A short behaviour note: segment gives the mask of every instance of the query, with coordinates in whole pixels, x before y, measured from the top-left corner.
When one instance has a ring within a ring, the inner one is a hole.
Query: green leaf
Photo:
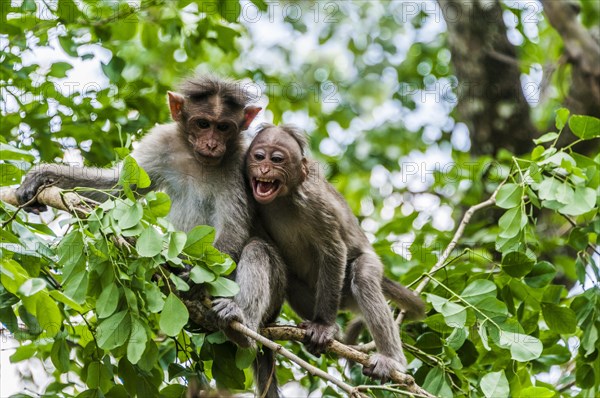
[[[480,383],[480,387],[486,398],[497,398],[508,397],[510,394],[510,390],[508,381],[503,371],[499,371],[486,374],[482,377]]]
[[[555,196],[555,200],[561,203],[566,204],[570,203],[573,200],[574,196],[574,191],[569,184],[563,182],[559,184],[557,190],[556,188]]]
[[[177,296],[172,293],[170,293],[166,300],[162,311],[160,317],[159,325],[162,331],[169,336],[175,336],[179,334],[189,319],[189,314],[186,307]]]
[[[219,344],[217,345],[213,345],[214,355],[213,365],[212,368],[213,376],[217,382],[217,386],[228,388],[240,389],[244,387],[244,381],[245,379],[244,372],[236,367],[234,350],[237,348],[230,344]]]
[[[592,210],[596,203],[596,193],[594,189],[588,187],[576,186],[575,191],[572,201],[561,208],[557,209],[561,214],[576,216],[584,214]]]
[[[239,292],[239,286],[233,281],[224,277],[218,277],[216,280],[208,283],[208,293],[214,296],[224,297],[228,297],[233,296]]]
[[[559,131],[563,129],[567,122],[570,113],[568,109],[564,108],[561,108],[556,111],[556,115],[555,122],[556,127]]]
[[[212,272],[199,265],[194,266],[190,272],[190,279],[197,284],[214,281],[216,278],[215,274]]]
[[[190,288],[188,284],[182,279],[177,276],[173,273],[169,274],[169,279],[174,283],[175,287],[178,291],[188,291]]]
[[[513,208],[520,205],[522,201],[523,193],[523,188],[521,185],[515,184],[510,183],[503,186],[499,191],[496,198],[496,202],[497,206],[502,208],[507,209]]]
[[[83,307],[72,299],[67,296],[62,292],[57,290],[53,290],[49,292],[49,295],[57,301],[64,304],[78,312],[85,312],[85,311],[84,307]]]
[[[545,320],[549,328],[554,332],[560,334],[573,334],[576,330],[577,320],[574,312],[569,308],[550,303],[542,303],[542,312]]]
[[[125,66],[125,61],[121,58],[117,56],[113,55],[111,61],[107,64],[101,63],[102,70],[112,83],[118,83],[122,78],[122,72]]]
[[[427,294],[427,299],[433,306],[436,310],[444,316],[446,324],[449,326],[456,328],[461,328],[465,326],[467,315],[466,309],[459,304],[453,303],[442,297],[432,294]]]
[[[96,306],[97,316],[100,318],[105,318],[111,315],[116,311],[118,304],[120,296],[120,292],[116,282],[111,284],[102,291],[96,302]]]
[[[129,340],[127,347],[127,357],[129,361],[133,364],[137,364],[140,360],[146,348],[146,345],[148,338],[144,324],[134,317],[132,317],[131,324],[131,332]]]
[[[205,225],[201,225],[193,228],[187,235],[187,240],[185,245],[184,252],[189,255],[197,257],[202,257],[205,252],[207,247],[212,247],[214,240],[215,236],[215,232],[214,228]]]
[[[476,306],[483,300],[490,297],[492,298],[496,298],[496,285],[492,281],[486,280],[480,279],[482,280],[477,280],[471,283],[464,289],[460,295],[462,299],[475,306]]]
[[[551,390],[544,387],[533,386],[529,386],[521,390],[519,394],[520,397],[524,397],[547,398],[552,398],[556,396],[555,392]]]
[[[62,21],[66,24],[73,22],[82,14],[79,9],[73,0],[62,0],[58,2],[57,14]]]
[[[5,143],[0,143],[0,159],[5,160],[3,161],[10,160],[21,160],[31,162],[36,158],[32,154],[24,150],[16,148],[12,146]]]
[[[136,186],[138,188],[145,188],[149,187],[151,182],[149,177],[145,171],[139,166],[134,158],[128,155],[123,161],[121,168],[121,172],[119,180],[119,184],[124,187],[128,187],[132,185]]]
[[[163,295],[159,288],[155,284],[149,283],[145,286],[144,292],[146,296],[146,305],[148,310],[152,313],[157,313],[161,311],[164,305]]]
[[[147,22],[143,24],[141,35],[141,41],[143,46],[148,49],[152,50],[157,47],[158,39],[158,27],[155,23],[151,22]]]
[[[126,310],[117,313],[106,319],[100,323],[97,329],[97,341],[100,348],[107,350],[111,350],[124,344],[131,334],[131,318]]]
[[[27,297],[32,296],[46,287],[46,283],[43,279],[39,278],[32,278],[25,281],[19,288],[18,293],[22,295]]]
[[[520,206],[507,210],[504,214],[499,220],[498,224],[501,230],[500,231],[499,236],[503,238],[511,238],[519,234],[519,233],[527,224],[527,217],[523,212],[521,206]]]
[[[558,189],[561,183],[559,180],[553,177],[546,177],[540,184],[538,190],[539,198],[542,200],[555,200],[555,193]]]
[[[578,137],[582,139],[589,139],[597,137],[600,137],[600,119],[590,116],[574,115],[568,120],[569,127],[574,134]]]
[[[165,217],[169,214],[171,206],[171,201],[169,197],[166,193],[162,192],[151,192],[146,195],[146,199],[148,203],[148,207],[151,213],[156,217]]]
[[[443,371],[440,367],[435,367],[430,370],[425,379],[423,383],[423,388],[438,397],[448,398],[452,398],[454,395]]]
[[[161,390],[160,391],[160,398],[179,398],[184,397],[187,389],[186,386],[178,384],[171,384]]]
[[[256,349],[246,349],[238,347],[236,352],[235,359],[236,367],[239,369],[245,369],[250,367],[256,357]]]
[[[148,226],[150,227],[145,228],[136,243],[136,249],[138,253],[141,257],[154,257],[162,251],[163,247],[163,242],[161,234],[152,226]]]
[[[541,261],[534,265],[534,266],[524,279],[525,283],[529,286],[535,288],[539,288],[547,286],[553,279],[556,274],[556,269],[554,265],[546,261]]]
[[[50,358],[55,367],[62,373],[65,373],[69,371],[70,366],[69,349],[64,338],[56,339],[52,346]]]
[[[22,170],[18,168],[12,164],[6,163],[0,163],[0,185],[3,186],[14,185],[20,183],[23,174]]]
[[[568,242],[570,246],[579,251],[582,251],[586,249],[589,241],[588,235],[584,229],[580,227],[576,227],[571,230],[569,235]]]
[[[143,216],[143,208],[140,202],[135,202],[133,205],[129,206],[121,216],[117,220],[118,225],[122,229],[128,229],[133,227],[137,225],[141,220]]]
[[[549,142],[555,140],[558,136],[559,135],[555,132],[549,132],[536,139],[533,140],[536,145],[539,144]]]
[[[187,235],[183,232],[176,231],[169,234],[169,241],[167,255],[167,259],[173,259],[177,258],[182,251],[186,243]]]
[[[588,364],[577,364],[580,365],[576,367],[575,378],[576,376],[577,385],[582,388],[591,388],[596,384],[595,378],[595,374],[594,369]]]
[[[53,77],[60,78],[64,78],[67,76],[67,72],[73,68],[74,67],[70,64],[66,62],[55,62],[57,63],[53,63],[48,74]]]
[[[499,346],[510,349],[512,359],[522,362],[527,362],[539,358],[543,350],[543,346],[540,340],[532,336],[514,332],[509,332],[502,330],[500,332],[500,337]]]
[[[537,359],[537,361],[547,366],[558,365],[566,363],[571,357],[571,353],[568,348],[559,344],[555,344],[551,346],[544,349],[540,358]]]
[[[510,276],[519,278],[524,276],[528,274],[533,268],[535,259],[523,252],[513,251],[504,255],[502,259],[502,269]]]
[[[41,327],[49,337],[54,337],[63,323],[63,318],[57,304],[50,298],[49,294],[44,291],[40,291],[34,296],[26,299],[35,299],[35,315]]]

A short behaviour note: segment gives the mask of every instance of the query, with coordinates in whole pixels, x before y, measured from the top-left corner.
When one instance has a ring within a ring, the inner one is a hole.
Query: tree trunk
[[[477,155],[492,154],[503,148],[518,154],[531,150],[532,140],[538,133],[531,122],[529,106],[524,97],[520,80],[521,73],[519,69],[514,46],[508,41],[502,15],[502,10],[498,1],[485,1],[438,0],[448,27],[448,39],[452,55],[452,60],[456,75],[459,81],[457,109],[462,121],[468,125],[471,135],[471,152]]]
[[[568,95],[564,102],[565,106],[574,114],[582,114],[600,117],[600,45],[597,38],[593,37],[577,19],[579,10],[576,4],[568,1],[542,0],[544,12],[553,28],[559,33],[563,40],[566,60],[571,66],[571,83]],[[585,153],[594,153],[600,144],[596,141],[588,142],[575,149]],[[564,145],[572,141],[573,137],[565,134],[559,144]]]

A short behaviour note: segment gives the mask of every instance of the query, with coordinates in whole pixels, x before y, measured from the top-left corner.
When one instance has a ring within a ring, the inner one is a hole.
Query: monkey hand
[[[406,374],[406,359],[402,353],[399,361],[382,354],[376,353],[369,358],[369,365],[363,368],[363,374],[373,378],[380,379],[384,383],[389,380],[393,370],[396,370]]]
[[[38,214],[48,209],[45,205],[35,202],[31,202],[36,196],[40,188],[46,185],[51,185],[57,181],[57,177],[53,174],[43,170],[31,170],[26,176],[23,182],[16,190],[16,195],[18,202],[22,205],[29,203],[24,208],[25,211]]]
[[[243,312],[235,301],[229,298],[218,298],[213,301],[212,311],[216,317],[218,326],[232,342],[243,348],[255,347],[255,342],[247,336],[240,333],[234,330],[229,326],[231,322],[236,321],[246,325],[245,317]]]
[[[337,324],[326,324],[310,321],[304,321],[298,327],[305,329],[306,333],[304,342],[308,351],[315,356],[319,356],[323,353],[339,331],[339,328]]]

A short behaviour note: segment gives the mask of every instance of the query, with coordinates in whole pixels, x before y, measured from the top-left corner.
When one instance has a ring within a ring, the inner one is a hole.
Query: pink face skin
[[[288,133],[276,127],[270,127],[263,131],[254,139],[248,152],[247,171],[250,178],[254,199],[261,204],[269,204],[277,198],[286,196],[306,179],[305,165],[306,159],[303,158],[299,145]]]

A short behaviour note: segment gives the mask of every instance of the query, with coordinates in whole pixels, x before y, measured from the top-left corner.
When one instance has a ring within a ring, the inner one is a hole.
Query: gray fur
[[[279,181],[279,186],[271,198],[260,197],[261,202],[258,206],[258,213],[267,231],[278,247],[288,270],[287,298],[292,308],[308,322],[303,323],[308,335],[307,348],[317,354],[323,351],[334,335],[336,316],[339,308],[346,308],[362,314],[374,339],[379,354],[372,357],[370,366],[364,369],[365,374],[384,379],[388,378],[392,369],[406,371],[406,361],[402,349],[398,327],[386,302],[382,288],[383,266],[345,200],[323,176],[311,170],[318,170],[316,163],[304,157],[305,140],[297,140],[297,129],[287,126],[283,128],[271,126],[264,127],[253,141],[247,155],[247,171],[254,188],[257,177]],[[311,173],[302,177],[302,168],[306,164]],[[273,153],[277,153],[276,158],[285,157],[283,161],[270,161]],[[419,299],[411,293],[414,301]]]
[[[139,143],[131,155],[150,176],[153,185],[146,190],[162,190],[170,195],[172,202],[170,219],[176,228],[187,231],[198,225],[213,225],[216,230],[215,247],[231,256],[238,264],[234,277],[241,290],[235,297],[215,300],[214,312],[219,326],[236,342],[244,347],[254,345],[244,336],[237,335],[226,326],[233,320],[241,321],[254,330],[276,318],[284,299],[285,273],[282,262],[275,248],[262,237],[250,238],[255,221],[243,174],[243,159],[245,150],[239,128],[248,122],[244,109],[250,98],[236,82],[210,76],[196,78],[185,82],[181,87],[184,95],[172,95],[177,100],[184,98],[181,112],[174,118],[179,122],[155,126]],[[103,169],[47,164],[38,166],[28,174],[16,192],[21,204],[31,200],[42,185],[52,183],[62,188],[87,187],[110,190],[117,185],[121,171],[121,165],[108,169]],[[227,148],[218,161],[206,162],[198,153],[200,132],[191,119],[198,115],[208,118],[215,125],[225,120],[237,130],[220,142]],[[264,366],[255,365],[258,390],[261,395],[271,372],[264,364],[274,363],[273,352],[261,354],[257,360]],[[277,382],[274,378],[266,396],[270,398],[278,397]],[[85,195],[103,201],[107,196],[93,192]]]

